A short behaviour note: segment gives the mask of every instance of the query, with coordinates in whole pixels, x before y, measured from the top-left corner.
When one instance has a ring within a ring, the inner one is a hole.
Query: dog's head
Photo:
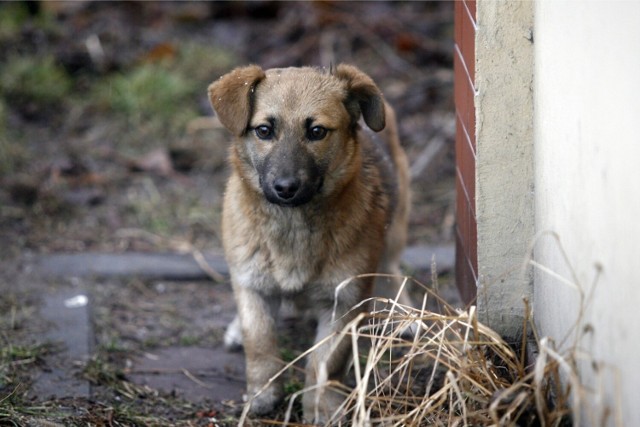
[[[262,192],[268,201],[283,206],[301,206],[321,193],[330,194],[355,172],[359,158],[359,149],[356,137],[358,122],[361,116],[369,128],[377,132],[385,128],[385,106],[381,93],[371,78],[353,66],[339,65],[332,71],[313,68],[294,68],[263,70],[257,66],[241,67],[225,75],[209,86],[210,101],[221,123],[237,137],[233,148],[232,163],[243,179],[257,191]]]

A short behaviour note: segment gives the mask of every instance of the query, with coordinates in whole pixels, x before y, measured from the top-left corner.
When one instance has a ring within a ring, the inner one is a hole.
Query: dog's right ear
[[[253,94],[258,83],[265,78],[265,73],[258,65],[249,66],[237,68],[230,72],[211,84],[208,88],[208,93],[211,104],[217,115],[221,123],[235,135],[240,137],[246,130],[252,113],[253,101]]]

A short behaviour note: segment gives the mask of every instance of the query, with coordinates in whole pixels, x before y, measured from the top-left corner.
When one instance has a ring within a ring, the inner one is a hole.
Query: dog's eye
[[[273,129],[269,126],[265,125],[261,125],[255,128],[255,133],[258,138],[263,140],[267,140],[272,138],[273,136]]]
[[[307,138],[311,141],[315,141],[322,140],[327,134],[328,130],[325,128],[321,126],[315,126],[313,127],[308,129],[307,134]]]

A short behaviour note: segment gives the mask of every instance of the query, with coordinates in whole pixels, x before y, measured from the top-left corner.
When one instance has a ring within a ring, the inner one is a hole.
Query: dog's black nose
[[[274,189],[279,198],[283,200],[288,200],[293,198],[296,194],[300,188],[301,184],[299,179],[295,177],[283,177],[281,178],[277,178],[274,182]]]

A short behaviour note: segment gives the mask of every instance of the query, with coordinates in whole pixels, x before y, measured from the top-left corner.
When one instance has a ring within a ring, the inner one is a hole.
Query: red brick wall
[[[456,185],[457,196],[456,211],[456,279],[458,288],[465,302],[470,302],[476,297],[476,286],[478,274],[477,257],[477,228],[475,206],[475,168],[476,156],[475,109],[474,105],[476,6],[475,0],[457,0],[455,4],[455,47],[454,58],[456,121],[456,168],[457,172]]]

